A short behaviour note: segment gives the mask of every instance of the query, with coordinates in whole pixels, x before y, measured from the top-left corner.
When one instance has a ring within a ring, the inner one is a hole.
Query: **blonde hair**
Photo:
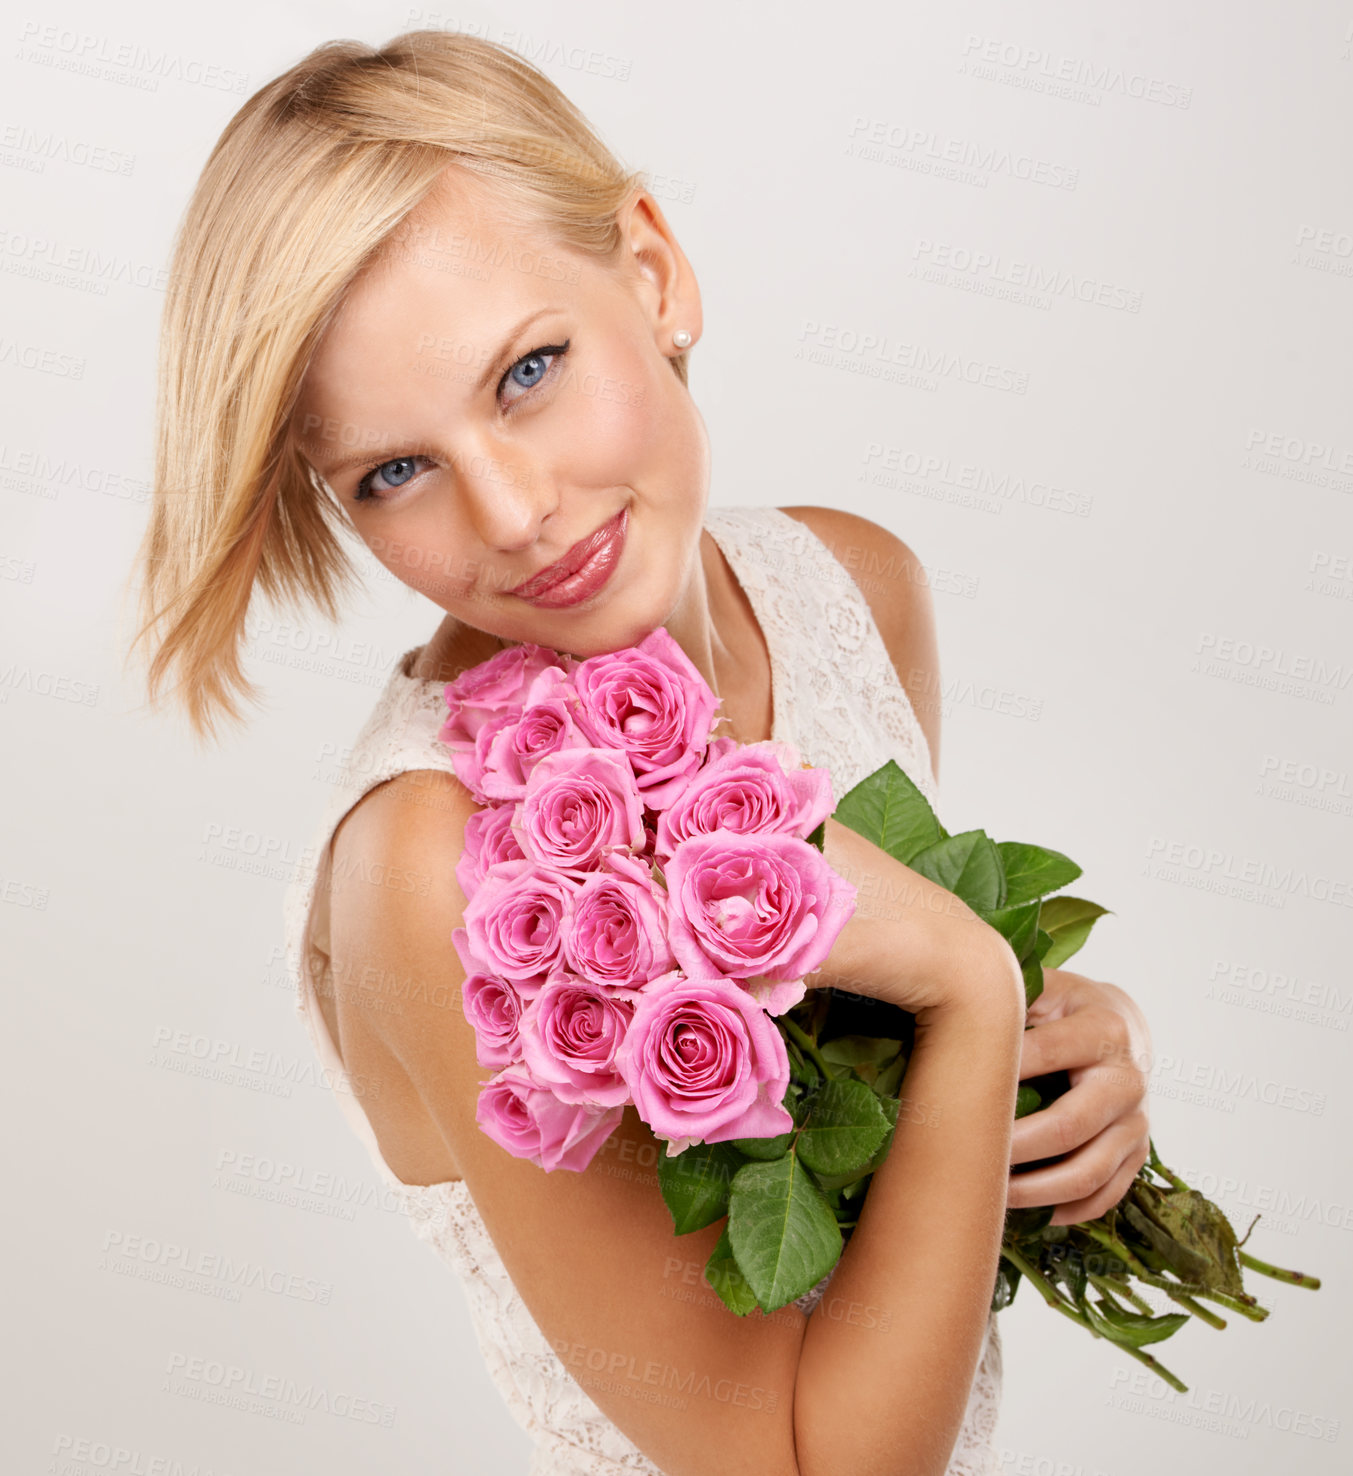
[[[154,707],[168,681],[198,740],[215,735],[218,714],[243,724],[239,696],[257,705],[259,693],[241,665],[246,619],[255,587],[275,605],[301,610],[308,599],[332,622],[361,578],[339,536],[348,530],[289,434],[302,377],[345,291],[452,163],[492,181],[502,198],[566,245],[609,259],[621,245],[615,215],[648,178],[622,166],[560,90],[525,59],[505,47],[455,31],[416,29],[377,49],[352,40],[329,41],[252,95],[229,122],[203,168],[176,235],[161,325],[152,503],[133,575],[139,575],[139,625],[130,648],[154,645],[145,680]],[[680,380],[688,382],[685,352],[670,360]]]

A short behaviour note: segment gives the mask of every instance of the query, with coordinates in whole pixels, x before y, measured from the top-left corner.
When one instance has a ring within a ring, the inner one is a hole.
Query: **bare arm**
[[[795,1444],[802,1476],[826,1476],[840,1470],[872,1476],[939,1476],[947,1467],[980,1355],[999,1258],[1024,1009],[1020,971],[1005,943],[953,895],[892,860],[836,821],[827,822],[825,856],[865,897],[823,970],[811,979],[876,995],[917,1013],[917,1039],[908,1065],[898,1125],[886,1159],[873,1176],[860,1219],[806,1334],[799,1364]],[[879,957],[891,960],[893,979],[878,973]]]

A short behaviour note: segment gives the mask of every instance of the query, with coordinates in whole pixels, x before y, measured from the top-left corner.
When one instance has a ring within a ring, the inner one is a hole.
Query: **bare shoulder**
[[[382,1084],[370,1116],[379,1117],[387,1079],[410,1096],[399,1109],[413,1127],[376,1128],[383,1153],[402,1131],[427,1131],[440,1139],[463,1179],[516,1291],[567,1370],[621,1430],[671,1476],[702,1476],[710,1470],[794,1470],[792,1417],[795,1376],[806,1321],[797,1309],[734,1317],[703,1280],[703,1267],[721,1232],[721,1222],[677,1238],[659,1188],[656,1167],[662,1147],[631,1107],[584,1171],[545,1170],[506,1151],[477,1125],[478,1091],[493,1072],[478,1064],[474,1031],[463,1009],[464,972],[452,938],[468,904],[455,875],[475,800],[453,775],[415,770],[374,789],[348,816],[336,840],[331,937],[333,964],[343,976],[387,985],[390,1008],[376,1011],[347,1007],[353,1051],[373,1057],[348,1063]]]
[[[827,547],[852,576],[870,608],[899,679],[907,692],[929,745],[933,768],[938,775],[940,736],[940,710],[935,698],[939,677],[939,656],[932,595],[924,564],[911,547],[895,533],[862,515],[839,509],[814,506],[796,506],[779,509],[807,526]]]
[[[464,903],[453,866],[463,847],[465,824],[478,806],[455,776],[436,770],[409,770],[371,789],[344,815],[333,835],[329,890],[330,948],[338,1047],[347,1073],[372,1085],[361,1102],[387,1164],[407,1183],[435,1183],[461,1177],[453,1146],[423,1105],[418,1073],[427,1067],[408,1058],[419,1041],[436,1042],[437,1058],[445,1069],[477,1072],[472,1038],[446,1026],[447,1005],[460,1020],[459,1000],[449,1001],[446,982],[429,989],[442,961],[419,933],[426,919],[452,906],[458,914]],[[429,1031],[429,1012],[440,1028]]]

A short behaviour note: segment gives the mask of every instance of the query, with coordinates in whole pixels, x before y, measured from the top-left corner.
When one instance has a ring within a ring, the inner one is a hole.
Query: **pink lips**
[[[619,560],[623,548],[627,523],[627,509],[623,508],[612,519],[572,547],[557,561],[509,592],[538,606],[563,607],[579,603],[593,595],[605,585]]]

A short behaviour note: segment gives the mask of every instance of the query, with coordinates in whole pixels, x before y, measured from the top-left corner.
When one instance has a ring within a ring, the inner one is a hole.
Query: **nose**
[[[465,453],[456,466],[457,478],[470,523],[486,547],[509,554],[525,551],[539,541],[545,523],[559,509],[558,487],[552,475],[519,449],[505,455],[501,447],[479,446]]]

